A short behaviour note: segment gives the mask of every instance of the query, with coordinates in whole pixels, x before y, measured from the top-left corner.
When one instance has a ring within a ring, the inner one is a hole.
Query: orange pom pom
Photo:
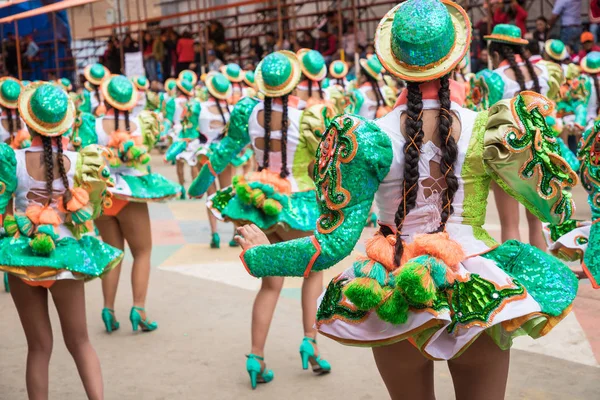
[[[42,211],[42,207],[38,205],[32,204],[30,204],[27,208],[25,214],[32,222],[33,224],[38,225],[40,224],[40,216]]]
[[[445,263],[450,268],[454,271],[458,271],[458,264],[464,260],[465,254],[461,245],[457,242],[451,239],[447,233],[441,231],[441,233],[417,235],[412,242],[404,248],[410,248],[410,252],[412,253],[412,257],[417,257],[421,255],[429,255],[439,259]]]
[[[255,172],[251,174],[249,179],[250,181],[259,182],[273,186],[276,191],[282,194],[291,194],[291,183],[286,179],[282,178],[278,173],[270,171],[268,169],[264,169],[259,172]]]
[[[60,217],[54,209],[48,206],[44,206],[41,210],[39,217],[39,224],[44,225],[49,225],[56,226],[60,225],[62,221]]]
[[[19,129],[11,142],[10,146],[15,149],[19,149],[22,147],[22,143],[28,140],[31,140],[31,137],[29,131],[25,129]]]
[[[395,249],[396,237],[392,235],[385,237],[379,231],[376,235],[366,241],[366,253],[369,259],[373,260],[383,265],[388,271],[392,271],[395,269],[394,262]]]
[[[113,132],[110,136],[110,138],[108,143],[108,147],[115,148],[119,148],[121,144],[122,144],[130,139],[130,136],[128,132],[118,130],[120,131],[118,131]]]
[[[88,204],[89,200],[89,193],[82,188],[79,187],[71,189],[72,198],[68,201],[67,206],[67,211],[74,212],[79,210]]]

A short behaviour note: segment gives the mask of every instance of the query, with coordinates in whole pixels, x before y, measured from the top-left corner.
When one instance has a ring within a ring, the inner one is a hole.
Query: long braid
[[[17,107],[15,110],[15,116],[17,128],[17,130],[20,130],[22,127],[22,123],[19,110]]]
[[[594,88],[596,92],[597,108],[597,109],[600,108],[600,86],[598,78],[598,74],[594,74],[596,75],[593,75]]]
[[[442,198],[444,199],[441,215],[441,222],[437,232],[444,231],[449,217],[454,211],[452,204],[455,195],[458,190],[459,186],[458,180],[454,172],[453,168],[458,156],[458,149],[457,144],[452,134],[452,125],[453,117],[450,111],[451,107],[449,80],[449,74],[440,79],[440,87],[438,94],[440,103],[439,124],[438,130],[441,145],[442,159],[440,165],[440,169],[445,178],[446,188],[443,192]]]
[[[264,104],[264,128],[265,132],[264,135],[264,145],[263,166],[259,167],[259,171],[264,169],[268,169],[269,165],[270,151],[270,131],[272,98],[270,97],[265,97]]]
[[[66,210],[67,204],[71,199],[71,193],[69,190],[69,183],[66,170],[64,164],[63,155],[63,151],[62,138],[58,136],[57,141],[57,160],[59,171],[65,190],[63,197],[63,205]]]
[[[119,115],[120,113],[118,109],[114,108],[114,130],[116,133],[119,129]]]
[[[45,168],[46,176],[46,181],[47,201],[46,205],[50,205],[52,201],[53,197],[53,183],[54,179],[53,168],[53,159],[52,140],[50,137],[42,136],[43,151]]]
[[[130,124],[129,115],[129,111],[124,111],[125,123],[126,130],[129,134],[130,130]]]
[[[527,90],[526,85],[525,79],[524,75],[516,61],[515,56],[515,48],[518,53],[518,47],[495,42],[491,42],[489,46],[489,53],[492,54],[496,52],[503,58],[508,61],[510,68],[515,75],[515,79],[519,86],[521,91]]]
[[[422,94],[418,83],[410,82],[408,86],[407,118],[405,124],[404,131],[407,137],[406,143],[404,147],[405,158],[404,169],[404,178],[402,192],[402,199],[395,215],[395,224],[397,229],[395,251],[395,265],[400,266],[403,253],[402,226],[405,218],[411,210],[415,207],[417,197],[419,174],[419,159],[422,142],[424,137],[422,115],[423,107]]]
[[[307,79],[308,85],[308,97],[311,98],[312,96],[312,81],[309,79]]]
[[[324,99],[323,94],[322,85],[321,81],[318,81],[317,84],[318,84],[319,94],[320,99],[322,100]]]
[[[222,109],[220,105],[220,100],[213,96],[213,98],[215,102],[218,109],[220,115],[222,119],[223,124],[226,124],[226,119]]]
[[[540,93],[541,95],[541,87],[539,82],[539,78],[536,72],[534,67],[531,63],[529,59],[524,56],[522,47],[518,47],[517,53],[519,54],[524,61],[525,65],[533,83],[533,89],[536,93]]]
[[[11,139],[14,135],[15,131],[14,126],[14,122],[12,112],[12,110],[8,108],[5,108],[6,113],[7,115],[8,125],[8,129]]]
[[[287,94],[282,97],[282,106],[283,110],[281,131],[282,139],[281,138],[282,150],[282,165],[280,175],[282,178],[286,178],[289,174],[287,163],[287,141],[288,137],[287,133],[288,127],[288,96]]]

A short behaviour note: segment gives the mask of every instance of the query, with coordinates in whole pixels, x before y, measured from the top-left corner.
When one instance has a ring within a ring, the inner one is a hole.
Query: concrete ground
[[[245,355],[249,348],[250,313],[258,281],[247,274],[238,259],[239,250],[226,247],[232,231],[231,225],[221,224],[219,228],[224,246],[218,250],[209,249],[210,232],[203,201],[174,201],[150,206],[153,223],[153,269],[148,304],[149,315],[160,324],[158,331],[145,334],[134,334],[127,320],[131,299],[129,276],[131,256],[126,257],[116,309],[122,329],[110,335],[105,333],[101,319],[102,299],[99,280],[87,284],[88,321],[91,338],[101,360],[104,375],[106,399],[274,399],[387,399],[387,393],[378,374],[369,349],[345,347],[322,337],[319,343],[321,352],[333,365],[333,373],[313,378],[312,373],[302,370],[297,350],[302,336],[300,297],[301,279],[287,279],[271,329],[266,351],[268,364],[277,374],[273,382],[251,392],[245,368]],[[583,281],[573,311],[549,336],[536,341],[521,337],[512,351],[507,399],[556,400],[597,399],[600,388],[600,291],[593,292],[588,281]],[[8,294],[0,293],[0,400],[25,399],[24,368],[26,344],[14,306]],[[51,367],[51,399],[72,400],[84,399],[85,395],[72,359],[63,345],[55,310],[51,307],[55,344]],[[436,391],[438,400],[454,399],[449,371],[443,362],[436,364]],[[585,195],[579,187],[575,192],[579,218],[590,218]],[[499,224],[492,198],[490,198],[488,228],[494,236],[499,237]],[[155,156],[155,170],[174,179],[173,168],[163,165]],[[349,259],[326,273],[326,281],[349,264]],[[522,236],[526,238],[526,221],[522,213]],[[373,229],[365,231],[364,238],[372,234]],[[357,252],[365,248],[359,243]]]

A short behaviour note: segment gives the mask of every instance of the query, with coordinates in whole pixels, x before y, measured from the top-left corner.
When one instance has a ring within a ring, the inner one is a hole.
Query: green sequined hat
[[[67,78],[61,78],[56,81],[57,84],[66,91],[68,92],[72,90],[72,85],[71,81]]]
[[[73,103],[65,91],[53,84],[44,82],[35,82],[24,88],[18,100],[18,106],[22,119],[31,130],[44,136],[53,137],[60,136],[72,127],[75,119],[75,108]]]
[[[300,62],[302,73],[309,79],[313,81],[322,81],[326,77],[327,73],[327,69],[325,61],[321,53],[316,50],[313,50],[304,48],[297,51],[297,57]]]
[[[583,71],[588,74],[594,75],[600,73],[600,52],[593,51],[587,54],[581,61],[580,66]]]
[[[329,67],[329,73],[332,78],[337,79],[342,79],[347,76],[348,70],[348,66],[345,62],[340,60],[336,60],[331,63]]]
[[[188,96],[192,96],[194,90],[195,84],[191,81],[180,76],[176,81],[177,88],[182,92]]]
[[[360,59],[359,62],[364,71],[369,75],[375,79],[378,80],[382,79],[382,73],[384,69],[381,63],[376,55],[373,55],[367,59]]]
[[[544,48],[547,55],[552,59],[556,61],[560,61],[564,60],[568,57],[568,53],[564,44],[562,41],[555,39],[551,39],[546,41]]]
[[[230,63],[225,66],[221,66],[221,73],[231,82],[238,83],[244,81],[244,72],[237,63]]]
[[[409,0],[394,7],[383,17],[376,30],[375,43],[376,52],[384,68],[393,75],[410,82],[423,82],[437,79],[451,72],[461,61],[469,49],[471,38],[471,23],[464,9],[450,0]]]
[[[194,71],[190,70],[182,70],[178,76],[178,80],[184,79],[192,83],[192,86],[195,86],[198,80],[198,76],[197,75]]]
[[[215,72],[211,72],[207,74],[205,81],[206,87],[210,94],[214,97],[220,100],[225,100],[231,97],[232,93],[232,84],[225,75],[220,73]]]
[[[499,24],[494,27],[491,35],[484,36],[484,39],[488,40],[488,41],[504,43],[516,45],[527,45],[529,42],[521,37],[522,33],[520,28],[515,25],[507,24]]]
[[[110,76],[110,72],[106,67],[99,63],[95,63],[87,66],[84,70],[84,76],[86,80],[94,85],[99,86],[102,82],[102,81]]]
[[[244,76],[244,81],[247,85],[251,87],[255,87],[256,86],[255,81],[255,72],[253,71],[245,71]]]
[[[255,80],[259,91],[268,97],[281,97],[292,92],[296,87],[301,78],[302,72],[299,60],[293,52],[282,50],[267,55],[258,65],[255,74]]]
[[[138,97],[137,92],[132,82],[126,77],[122,75],[113,75],[104,80],[101,85],[101,92],[105,101],[109,103],[113,107],[118,110],[125,111],[130,111],[137,105]]]
[[[169,78],[165,81],[164,88],[165,90],[168,94],[173,95],[177,87],[176,79],[174,78]]]
[[[12,109],[16,109],[18,106],[18,98],[23,89],[23,85],[16,79],[12,77],[2,77],[0,80],[0,105],[5,108]]]
[[[141,75],[133,78],[133,82],[137,90],[141,91],[145,91],[149,88],[150,84],[148,80],[145,76]]]

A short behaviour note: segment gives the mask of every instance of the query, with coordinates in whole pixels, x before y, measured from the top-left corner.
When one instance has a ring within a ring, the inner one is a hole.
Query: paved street
[[[334,373],[316,378],[301,369],[298,348],[302,335],[300,304],[300,279],[287,279],[276,313],[267,347],[267,362],[276,374],[274,381],[251,392],[245,368],[245,354],[249,348],[250,311],[258,281],[246,273],[238,258],[239,250],[226,247],[232,232],[231,225],[220,224],[223,248],[216,250],[209,249],[210,232],[203,201],[175,201],[151,206],[154,242],[151,285],[147,307],[152,318],[159,322],[159,330],[148,334],[133,334],[127,318],[131,302],[130,276],[131,256],[126,257],[116,310],[122,329],[110,335],[104,332],[100,315],[102,300],[99,280],[87,284],[88,323],[93,343],[101,358],[107,399],[287,399],[386,399],[387,395],[368,349],[345,347],[323,337],[319,342],[322,353],[332,364]],[[519,338],[513,351],[507,399],[558,400],[597,399],[600,388],[600,291],[593,291],[588,281],[582,281],[579,296],[570,315],[548,336],[537,341]],[[25,399],[24,368],[26,344],[10,295],[0,292],[0,399],[12,400]],[[55,344],[51,367],[51,399],[69,400],[86,398],[74,365],[62,342],[56,312],[52,307]],[[453,399],[450,376],[444,363],[436,363],[436,391],[438,400]],[[499,237],[499,224],[492,198],[488,210],[488,227],[493,236]],[[579,218],[590,218],[583,189],[575,190]],[[155,170],[174,179],[174,168],[162,165],[157,155],[153,161]],[[326,281],[350,264],[348,260],[326,272]],[[525,239],[526,219],[521,213],[522,234]],[[371,229],[365,231],[364,238],[372,234]],[[355,251],[365,250],[361,242]]]

